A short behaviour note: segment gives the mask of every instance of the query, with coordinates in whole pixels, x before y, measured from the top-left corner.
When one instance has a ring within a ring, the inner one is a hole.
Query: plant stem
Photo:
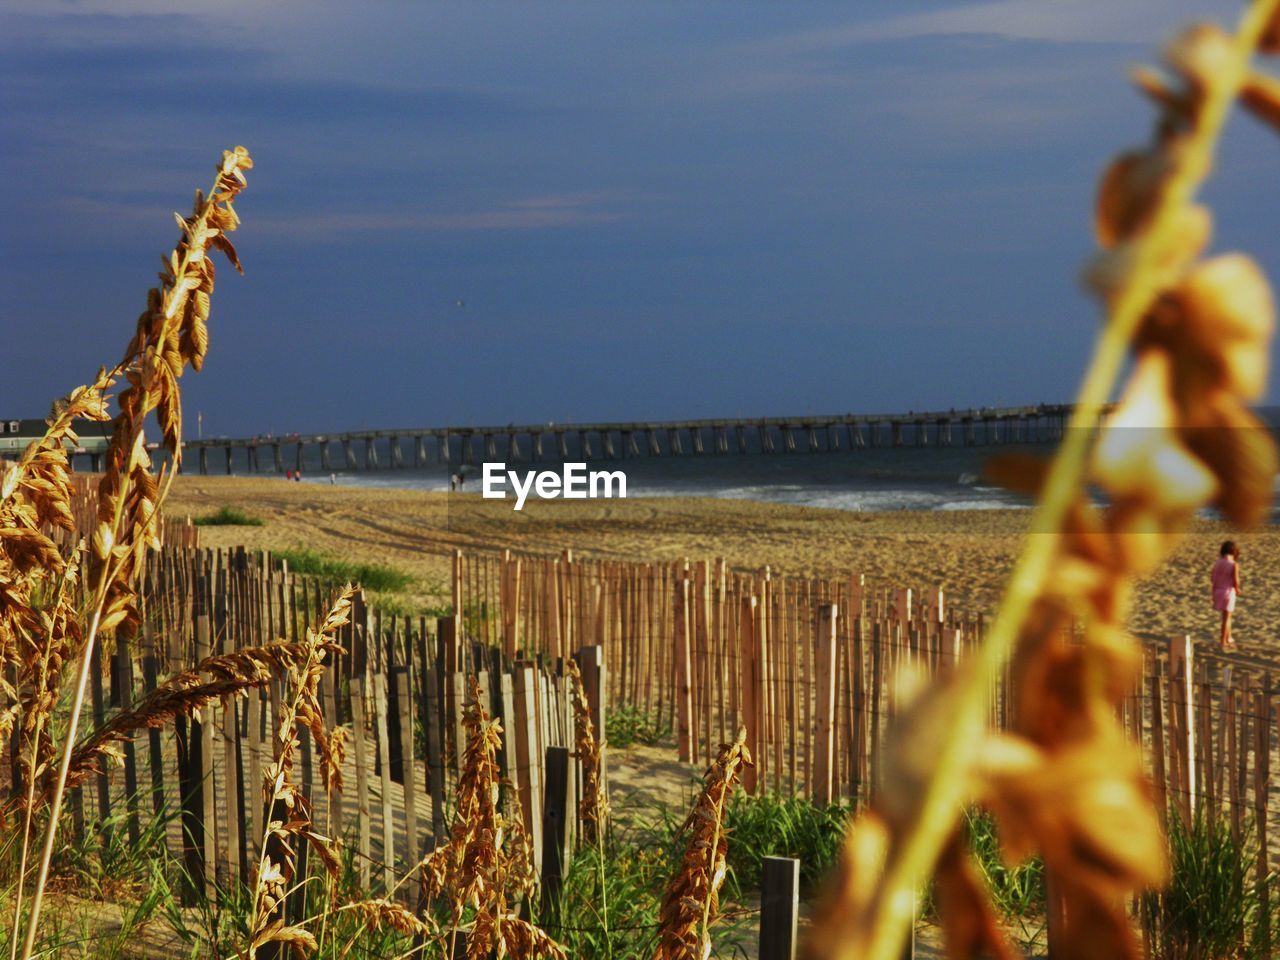
[[[968,768],[973,745],[980,742],[985,730],[990,690],[1012,654],[1026,620],[1042,590],[1052,566],[1067,512],[1077,498],[1085,475],[1092,434],[1125,361],[1133,335],[1160,290],[1160,280],[1154,268],[1176,225],[1176,212],[1190,202],[1209,169],[1219,133],[1246,77],[1248,65],[1264,29],[1280,7],[1280,0],[1258,0],[1245,11],[1234,39],[1229,75],[1211,86],[1200,109],[1199,122],[1176,155],[1177,163],[1158,200],[1150,227],[1137,244],[1135,262],[1116,294],[1080,390],[1066,435],[1051,465],[1029,534],[1009,581],[989,636],[977,653],[977,668],[966,675],[958,695],[953,719],[937,748],[916,821],[887,865],[879,893],[886,908],[876,913],[865,960],[895,960],[911,924],[917,877],[928,877],[951,831],[968,789]]]
[[[110,586],[118,572],[120,564],[111,565],[112,553],[118,541],[125,503],[130,489],[131,459],[121,473],[121,489],[115,500],[111,530],[112,546],[103,562],[98,582],[95,586],[93,612],[82,654],[55,791],[51,798],[49,820],[22,953],[22,960],[30,960],[53,852],[64,793],[97,637]],[[173,473],[162,467],[155,508],[136,535],[145,536],[150,526],[156,523],[172,482]],[[201,226],[216,203],[215,199],[222,174],[219,169],[197,221]],[[190,264],[193,248],[188,236],[176,278],[184,277]],[[174,320],[169,298],[182,289],[181,285],[170,288],[164,297],[166,324]],[[117,369],[126,370],[131,357],[127,356]],[[173,451],[174,457],[181,457],[180,441]],[[137,417],[135,430],[142,431],[142,417]]]

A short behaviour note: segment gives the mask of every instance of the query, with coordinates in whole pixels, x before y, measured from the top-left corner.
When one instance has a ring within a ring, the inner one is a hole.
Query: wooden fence
[[[866,802],[875,788],[885,727],[896,711],[902,667],[933,675],[962,659],[983,638],[984,616],[948,603],[942,587],[890,587],[859,574],[838,578],[779,577],[765,571],[730,570],[723,561],[643,563],[513,555],[509,553],[454,556],[453,597],[470,634],[513,655],[556,657],[586,641],[603,648],[609,700],[665,717],[673,728],[680,758],[705,764],[741,724],[757,762],[746,788],[801,795],[822,803],[835,798]],[[1265,842],[1275,718],[1271,672],[1237,664],[1214,653],[1198,655],[1189,636],[1146,640],[1142,678],[1120,709],[1120,720],[1142,749],[1161,810],[1173,804],[1188,821],[1198,809],[1230,816],[1237,831],[1253,815]],[[1002,681],[991,692],[993,725],[1008,725],[1010,701]]]
[[[330,804],[318,784],[318,759],[306,733],[301,733],[297,774],[303,791],[312,797],[317,823],[350,841],[361,880],[373,889],[391,889],[445,832],[447,803],[456,779],[465,734],[460,721],[470,679],[475,679],[490,714],[504,719],[500,767],[519,797],[537,864],[560,868],[575,845],[578,769],[567,760],[574,737],[569,681],[560,666],[534,661],[503,662],[498,651],[462,640],[449,617],[428,626],[425,618],[387,618],[367,608],[357,591],[351,620],[337,639],[346,651],[323,676],[321,695],[327,723],[347,725],[352,733],[343,787]],[[188,874],[207,888],[248,877],[263,829],[262,771],[270,759],[273,726],[285,691],[279,682],[223,704],[213,704],[165,728],[149,730],[125,746],[117,763],[71,793],[70,809],[76,837],[125,830],[135,841],[152,813],[174,812],[167,838],[184,859]],[[92,665],[90,722],[98,728],[169,674],[189,667],[205,657],[283,638],[296,640],[328,610],[333,591],[312,578],[293,575],[267,557],[248,553],[167,548],[149,557],[142,585],[143,628],[132,645],[119,639]],[[599,652],[587,646],[577,657],[599,729],[603,729]],[[543,854],[548,835],[558,845],[553,856]],[[549,810],[559,823],[549,834],[545,822]]]
[[[875,778],[883,721],[892,715],[898,696],[896,674],[907,662],[934,672],[951,664],[981,638],[983,618],[947,604],[942,588],[887,588],[857,574],[841,578],[782,577],[763,571],[733,571],[722,561],[635,563],[560,557],[500,555],[454,555],[453,606],[462,612],[465,629],[485,644],[499,646],[507,657],[539,655],[552,660],[588,642],[603,649],[609,700],[661,717],[672,727],[680,760],[706,764],[741,725],[756,764],[746,773],[746,789],[796,794],[824,803],[842,796],[866,801]],[[997,690],[997,709],[1004,710],[1003,695]]]
[[[626,704],[670,724],[679,758],[701,765],[742,725],[756,763],[744,780],[747,790],[865,803],[875,792],[886,728],[900,700],[900,667],[934,674],[963,659],[983,635],[983,616],[956,609],[938,588],[889,588],[857,575],[841,578],[785,577],[731,569],[721,561],[634,563],[557,556],[457,555],[453,559],[453,615],[439,618],[392,616],[357,601],[339,641],[347,651],[326,675],[322,701],[329,722],[348,725],[353,733],[344,791],[329,805],[316,784],[317,759],[303,738],[299,778],[314,800],[318,822],[349,838],[363,880],[390,888],[442,832],[463,738],[460,722],[469,677],[475,677],[490,712],[504,721],[501,767],[518,794],[538,865],[553,885],[575,842],[577,771],[564,657],[580,663],[598,731],[611,704]],[[1188,638],[1149,648],[1142,679],[1119,709],[1120,720],[1143,749],[1159,808],[1227,817],[1237,833],[1252,830],[1261,842],[1256,871],[1262,877],[1275,861],[1271,776],[1275,718],[1270,675],[1196,655]],[[224,706],[215,705],[126,747],[120,764],[77,791],[71,802],[76,831],[139,830],[139,805],[174,803],[183,811],[170,841],[181,846],[190,873],[208,884],[246,876],[264,815],[256,799],[282,690],[274,685]],[[143,581],[144,627],[133,646],[118,642],[93,675],[92,714],[98,726],[170,672],[189,667],[203,656],[301,634],[327,608],[329,589],[258,554],[168,546],[150,557]],[[992,722],[1009,722],[1004,683],[992,690]]]

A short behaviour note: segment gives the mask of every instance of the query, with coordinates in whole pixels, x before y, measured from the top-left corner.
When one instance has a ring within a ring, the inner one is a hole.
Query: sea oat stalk
[[[704,787],[682,828],[688,839],[680,867],[668,882],[659,913],[659,942],[653,960],[705,960],[711,949],[710,929],[719,917],[719,891],[727,871],[728,836],[723,824],[726,806],[740,778],[742,766],[753,762],[745,743],[747,730],[741,728],[733,744],[724,744],[704,777]]]
[[[582,794],[579,804],[579,817],[585,841],[595,845],[597,873],[601,900],[600,913],[607,956],[612,957],[612,941],[609,931],[609,907],[605,860],[605,842],[607,831],[608,803],[603,784],[604,776],[603,741],[598,740],[580,671],[575,661],[571,658],[566,661],[570,684],[570,693],[574,718],[576,756],[583,772]]]
[[[272,759],[263,773],[263,801],[268,813],[255,873],[248,948],[239,955],[254,960],[260,947],[270,943],[287,943],[297,955],[316,948],[315,938],[303,924],[288,925],[279,914],[296,877],[296,843],[305,842],[319,855],[330,875],[336,877],[341,870],[330,841],[313,830],[309,799],[292,780],[292,769],[298,745],[299,728],[308,730],[319,749],[323,781],[330,784],[342,756],[341,737],[330,733],[324,726],[319,699],[319,688],[328,654],[336,649],[333,638],[337,630],[348,622],[353,587],[346,585],[318,627],[306,631],[306,657],[289,668],[291,695],[283,705],[276,727]]]
[[[995,809],[1011,857],[1038,846],[1063,883],[1073,922],[1065,946],[1069,957],[1134,957],[1136,946],[1116,900],[1163,875],[1164,857],[1139,762],[1114,726],[1114,707],[1136,667],[1133,646],[1121,629],[1132,577],[1154,569],[1188,515],[1212,499],[1240,523],[1255,518],[1269,494],[1276,455],[1267,437],[1235,428],[1253,425],[1240,401],[1256,396],[1260,379],[1256,355],[1265,352],[1273,321],[1269,294],[1256,271],[1236,264],[1193,264],[1209,236],[1208,213],[1190,202],[1207,172],[1228,109],[1250,82],[1249,64],[1256,49],[1278,33],[1277,0],[1258,0],[1247,9],[1234,36],[1204,25],[1183,32],[1166,51],[1168,74],[1141,74],[1140,83],[1162,110],[1153,144],[1139,155],[1121,158],[1105,177],[1097,211],[1100,255],[1087,277],[1106,305],[1107,317],[1060,451],[1045,471],[1023,470],[1021,486],[1039,492],[1040,501],[993,627],[971,666],[934,697],[923,697],[901,722],[896,767],[875,809],[850,828],[836,890],[816,923],[809,950],[814,957],[892,960],[906,935],[915,887],[930,876],[955,834],[957,815],[965,802],[980,796]],[[1017,649],[1015,735],[993,739],[985,735],[988,692]],[[1134,376],[1095,451],[1091,446],[1094,427],[1134,342],[1139,347]],[[1107,490],[1113,506],[1102,515],[1082,497],[1086,478]],[[1081,647],[1062,643],[1062,626],[1077,614],[1090,621]]]
[[[41,470],[65,473],[65,455],[58,442],[71,433],[72,408],[93,419],[106,419],[102,392],[122,375],[129,385],[120,394],[100,490],[99,525],[92,535],[86,585],[89,598],[77,675],[70,702],[67,731],[52,800],[22,951],[23,960],[32,954],[57,833],[61,806],[98,634],[116,628],[131,629],[138,621],[133,580],[145,551],[158,545],[158,512],[182,453],[179,378],[188,364],[200,369],[207,347],[207,322],[215,272],[208,251],[220,248],[238,269],[238,257],[225,235],[239,224],[231,203],[245,185],[243,171],[253,166],[246,149],[225,150],[209,197],[197,192],[192,216],[178,219],[183,234],[164,267],[121,363],[110,374],[102,370],[93,386],[74,391],[61,411],[56,409],[49,433],[0,484],[0,506],[8,515],[0,519],[0,540],[5,546],[0,578],[30,562],[34,550],[51,569],[60,562],[56,550],[44,549],[27,525],[12,519],[23,512],[15,503],[17,486],[27,484],[37,514],[42,502],[56,514],[50,521],[66,530],[74,526],[66,506],[66,487],[39,475]],[[158,481],[152,474],[143,431],[145,419],[155,414],[171,464]],[[20,588],[8,598],[22,603]],[[0,615],[13,624],[12,611]],[[0,635],[0,649],[9,643]]]
[[[582,797],[578,808],[585,841],[591,843],[602,841],[608,818],[608,803],[603,784],[603,754],[605,743],[598,739],[581,675],[577,665],[571,658],[566,663],[571,686],[570,693],[574,718],[576,756],[583,769]]]
[[[518,810],[513,817],[504,814],[499,804],[500,784],[497,753],[501,746],[501,724],[490,718],[480,699],[477,681],[472,677],[463,722],[467,737],[456,795],[456,812],[448,843],[425,856],[417,868],[421,871],[423,895],[428,901],[444,896],[449,904],[452,926],[447,955],[453,956],[454,938],[462,928],[464,910],[469,906],[475,910],[467,935],[467,960],[484,960],[491,956],[535,960],[564,957],[564,950],[544,931],[516,915],[511,906],[532,892],[535,883],[529,846]]]
[[[227,702],[236,695],[266,686],[272,679],[294,675],[306,668],[314,656],[314,644],[310,642],[280,641],[209,657],[191,669],[170,677],[135,703],[131,708],[116,715],[74,749],[66,786],[75,787],[99,770],[101,759],[118,754],[121,746],[139,730],[159,728],[181,715],[189,715],[215,701]],[[322,752],[322,780],[326,785],[340,773],[332,758],[324,759],[329,737],[317,741]],[[326,655],[342,652],[339,646],[321,638],[319,642]]]

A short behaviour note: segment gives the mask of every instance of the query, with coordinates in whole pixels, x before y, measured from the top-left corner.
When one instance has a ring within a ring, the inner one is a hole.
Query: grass
[[[407,591],[415,582],[415,578],[409,572],[387,565],[346,561],[312,549],[275,549],[273,556],[286,562],[292,572],[315,576],[329,584],[354,583],[368,590],[382,593],[395,593]]]
[[[616,817],[604,848],[603,868],[598,851],[585,845],[572,860],[559,904],[542,910],[539,923],[562,944],[571,958],[627,958],[652,956],[657,942],[660,906],[667,881],[680,866],[686,840],[678,834],[685,812],[650,806],[632,816]],[[756,917],[741,904],[742,893],[729,879],[723,892],[724,919],[714,928],[712,958],[744,957],[743,947],[755,936]],[[732,860],[736,837],[730,834],[729,849]]]
[[[995,821],[988,812],[970,809],[964,815],[964,828],[975,860],[998,911],[1007,917],[1023,919],[1037,919],[1043,916],[1047,900],[1043,864],[1037,856],[1015,866],[1009,866],[1002,857]]]
[[[264,526],[264,520],[229,505],[225,505],[216,512],[195,518],[192,522],[196,526]]]
[[[148,796],[142,796],[139,842],[129,842],[123,809],[98,830],[91,824],[83,840],[69,844],[57,857],[51,889],[59,901],[38,943],[47,954],[70,957],[124,957],[136,955],[139,943],[169,944],[199,956],[213,944],[230,956],[244,940],[249,906],[248,890],[236,883],[184,905],[180,892],[188,886],[182,864],[163,840],[173,811],[150,815]],[[565,945],[569,956],[587,959],[649,956],[656,946],[659,907],[666,882],[680,863],[684,842],[679,832],[683,811],[651,806],[634,816],[616,818],[601,861],[596,849],[584,846],[574,857],[559,902],[534,912],[543,927]],[[1272,954],[1261,934],[1265,921],[1276,931],[1274,876],[1259,889],[1252,876],[1258,847],[1252,830],[1234,839],[1228,820],[1199,817],[1188,829],[1171,814],[1169,830],[1175,880],[1165,892],[1147,894],[1146,903],[1155,956],[1194,960],[1262,960]],[[759,889],[761,860],[768,855],[800,858],[803,895],[813,892],[837,856],[848,812],[846,805],[817,806],[804,799],[737,794],[727,806],[724,819],[729,838],[729,874],[724,887],[724,921],[715,928],[711,958],[735,958],[755,936],[757,918],[752,903]],[[996,907],[1026,948],[1040,940],[1044,905],[1044,873],[1038,859],[1011,869],[1001,861],[994,822],[985,812],[969,810],[963,825]],[[412,952],[412,939],[388,930],[374,930],[350,913],[330,913],[316,958],[397,958]],[[353,902],[363,896],[351,847],[345,847],[336,900]],[[333,902],[323,884],[312,878],[307,887],[307,916],[318,916]],[[81,899],[63,900],[68,893],[121,907],[104,911]],[[8,930],[0,930],[0,952],[7,946]]]
[[[1047,901],[1043,863],[1037,856],[1015,866],[1009,866],[1002,856],[995,821],[989,813],[971,808],[964,813],[963,825],[975,863],[996,909],[1009,923],[1009,930],[1027,955],[1032,954],[1046,933],[1045,914]]]
[[[737,793],[726,807],[725,825],[730,837],[728,859],[732,881],[742,894],[759,889],[763,859],[769,856],[797,858],[801,864],[801,884],[805,891],[813,891],[836,861],[850,809],[842,804],[820,806],[802,798],[767,795],[750,796]]]
[[[1145,894],[1147,928],[1156,956],[1185,958],[1189,960],[1262,960],[1273,955],[1272,945],[1280,936],[1280,920],[1276,908],[1276,875],[1271,873],[1259,884],[1254,877],[1258,848],[1255,832],[1249,827],[1234,837],[1228,817],[1209,818],[1199,811],[1190,825],[1183,822],[1176,810],[1169,814],[1169,827],[1172,879],[1166,890]]]
[[[670,724],[664,720],[660,712],[649,713],[637,707],[629,706],[622,706],[609,711],[605,720],[605,740],[610,747],[625,749],[637,743],[647,746],[655,746],[670,739],[672,732]]]
[[[98,830],[91,825],[81,840],[71,842],[55,859],[50,889],[57,902],[37,942],[42,956],[106,960],[151,955],[223,956],[233,956],[247,938],[251,890],[240,883],[215,885],[210,896],[205,896],[202,884],[191,884],[183,864],[164,841],[167,828],[175,815],[169,808],[158,815],[150,814],[150,795],[139,797],[141,835],[135,844],[128,839],[125,813],[113,814]],[[370,928],[352,913],[334,912],[329,915],[320,949],[311,955],[319,960],[337,960],[341,957],[386,960],[413,955],[409,937]],[[343,849],[341,877],[335,888],[340,902],[353,902],[368,895],[359,885],[358,871],[351,846]],[[307,884],[307,916],[322,914],[333,903],[324,886],[313,877]],[[0,953],[8,956],[10,930],[0,925]],[[190,903],[183,900],[185,890],[199,891]],[[0,890],[0,904],[5,901],[6,891]]]

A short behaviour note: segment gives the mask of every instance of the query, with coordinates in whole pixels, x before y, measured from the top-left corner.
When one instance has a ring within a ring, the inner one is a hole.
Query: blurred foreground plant
[[[1039,496],[1036,514],[990,633],[972,661],[938,690],[921,693],[899,719],[877,802],[849,830],[830,895],[816,916],[808,950],[813,958],[892,960],[906,937],[917,890],[934,875],[939,913],[951,957],[1014,956],[956,824],[964,804],[978,800],[995,814],[1006,856],[1014,863],[1038,850],[1062,897],[1066,920],[1058,957],[1094,960],[1139,956],[1124,906],[1127,895],[1166,879],[1166,850],[1138,752],[1115,723],[1115,704],[1130,690],[1142,658],[1123,628],[1134,578],[1155,570],[1194,511],[1212,502],[1241,526],[1260,520],[1270,500],[1277,455],[1269,434],[1245,407],[1263,394],[1275,308],[1262,272],[1242,253],[1198,260],[1211,235],[1211,214],[1192,200],[1211,167],[1213,151],[1229,109],[1238,99],[1272,126],[1280,120],[1280,83],[1250,71],[1254,52],[1280,53],[1280,2],[1255,0],[1233,35],[1203,23],[1183,31],[1166,48],[1164,70],[1140,70],[1137,84],[1155,101],[1159,116],[1151,144],[1116,159],[1103,176],[1095,219],[1100,252],[1086,271],[1086,281],[1105,305],[1107,317],[1062,445],[1052,463],[1006,459],[992,471],[1005,483]],[[987,731],[988,700],[995,680],[1011,661],[1014,726],[1006,735]],[[1117,407],[1094,442],[1093,434],[1132,347],[1134,368]],[[1092,503],[1090,484],[1105,494],[1105,509]],[[1071,635],[1076,621],[1084,623],[1083,638]]]

